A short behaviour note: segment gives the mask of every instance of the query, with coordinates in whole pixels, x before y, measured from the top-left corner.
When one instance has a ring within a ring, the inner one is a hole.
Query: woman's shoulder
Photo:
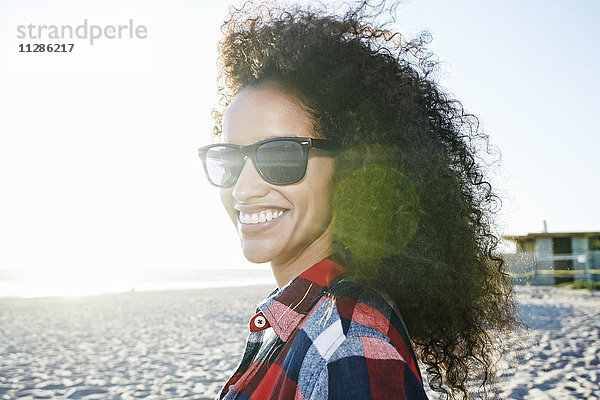
[[[331,287],[329,291],[347,336],[377,336],[382,335],[390,340],[393,345],[408,348],[412,352],[409,336],[400,313],[391,299],[387,294],[375,288],[363,281],[352,278],[344,278]]]
[[[335,300],[341,310],[346,312],[351,311],[358,313],[357,315],[372,312],[379,318],[389,319],[399,315],[397,310],[391,299],[383,292],[376,289],[364,281],[356,279],[351,277],[347,277],[339,281],[329,288],[329,293]]]
[[[305,340],[302,348],[307,349],[304,366],[306,370],[321,372],[315,375],[316,380],[314,393],[319,394],[310,398],[328,398],[327,393],[340,395],[334,398],[386,398],[391,393],[412,393],[405,398],[426,398],[418,366],[402,321],[393,304],[381,293],[363,282],[347,278],[335,283],[318,302],[302,330],[302,336]],[[376,389],[381,396],[370,397]],[[348,371],[352,371],[352,379],[348,379]],[[365,395],[355,397],[357,393]]]
[[[352,278],[345,278],[332,285],[315,307],[302,329],[320,349],[321,355],[327,358],[333,355],[338,349],[344,353],[348,351],[349,347],[356,348],[357,354],[364,354],[365,350],[369,352],[385,353],[389,356],[396,353],[399,358],[415,368],[416,363],[409,337],[399,312],[387,296],[363,282]]]

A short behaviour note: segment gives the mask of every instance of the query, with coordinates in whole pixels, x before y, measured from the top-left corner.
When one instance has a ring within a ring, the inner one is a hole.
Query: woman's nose
[[[265,196],[268,192],[268,183],[264,181],[256,169],[252,161],[249,157],[246,157],[243,168],[233,189],[232,194],[237,201],[243,202],[254,197],[260,197]]]

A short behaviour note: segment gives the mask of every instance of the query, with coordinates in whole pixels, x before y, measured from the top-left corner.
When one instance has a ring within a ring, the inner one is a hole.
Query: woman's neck
[[[283,261],[284,262],[271,261],[271,267],[278,287],[281,288],[315,264],[331,255],[333,234],[331,224],[321,235],[294,258]]]

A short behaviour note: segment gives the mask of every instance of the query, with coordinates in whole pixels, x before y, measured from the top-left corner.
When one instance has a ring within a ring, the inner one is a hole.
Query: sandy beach
[[[600,399],[600,292],[591,293],[583,290],[558,289],[546,287],[518,287],[516,299],[522,322],[526,324],[528,329],[510,337],[506,344],[507,348],[499,364],[499,368],[502,373],[499,379],[502,399],[581,399],[596,400]]]
[[[270,290],[269,285],[237,288],[155,292],[138,292],[70,298],[0,299],[0,399],[48,399],[57,398],[80,399],[212,399],[236,365],[242,353],[247,330],[247,321],[255,306]],[[519,287],[517,298],[522,320],[529,328],[509,338],[506,343],[507,348],[500,363],[500,398],[507,399],[600,399],[600,294],[563,289]]]

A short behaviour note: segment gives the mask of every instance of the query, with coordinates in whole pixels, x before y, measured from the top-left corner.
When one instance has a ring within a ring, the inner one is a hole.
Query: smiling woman
[[[303,178],[297,183],[286,185],[269,184],[253,166],[260,160],[245,159],[237,182],[231,187],[221,189],[221,199],[239,233],[244,254],[249,261],[259,263],[270,262],[279,287],[283,286],[306,269],[329,255],[332,237],[330,197],[333,163],[331,157],[314,157],[310,155]],[[223,120],[223,138],[225,142],[247,145],[270,138],[284,137],[315,138],[314,128],[310,117],[297,100],[284,93],[273,82],[253,87],[249,87],[240,92],[229,106]],[[294,152],[293,148],[272,148],[272,152],[276,151],[282,155]],[[267,221],[268,211],[278,216]],[[304,153],[308,156],[313,151],[307,148]],[[261,214],[265,220],[260,222]],[[277,166],[271,168],[282,169]]]
[[[370,23],[374,8],[365,2],[341,16],[321,9],[299,7],[283,10],[276,5],[247,3],[241,10],[234,10],[223,27],[224,37],[220,45],[223,109],[216,112],[215,134],[221,142],[199,149],[208,180],[221,190],[221,200],[239,234],[244,255],[252,262],[270,262],[278,287],[260,303],[250,322],[250,336],[241,362],[218,396],[223,399],[352,399],[427,398],[418,362],[426,366],[430,387],[454,397],[470,397],[467,380],[481,378],[483,396],[490,387],[492,342],[489,329],[509,329],[514,321],[511,289],[501,261],[492,254],[498,241],[491,231],[490,212],[496,200],[475,161],[477,149],[470,144],[481,137],[474,128],[476,121],[426,77],[434,66],[421,42],[398,42],[399,36]]]

